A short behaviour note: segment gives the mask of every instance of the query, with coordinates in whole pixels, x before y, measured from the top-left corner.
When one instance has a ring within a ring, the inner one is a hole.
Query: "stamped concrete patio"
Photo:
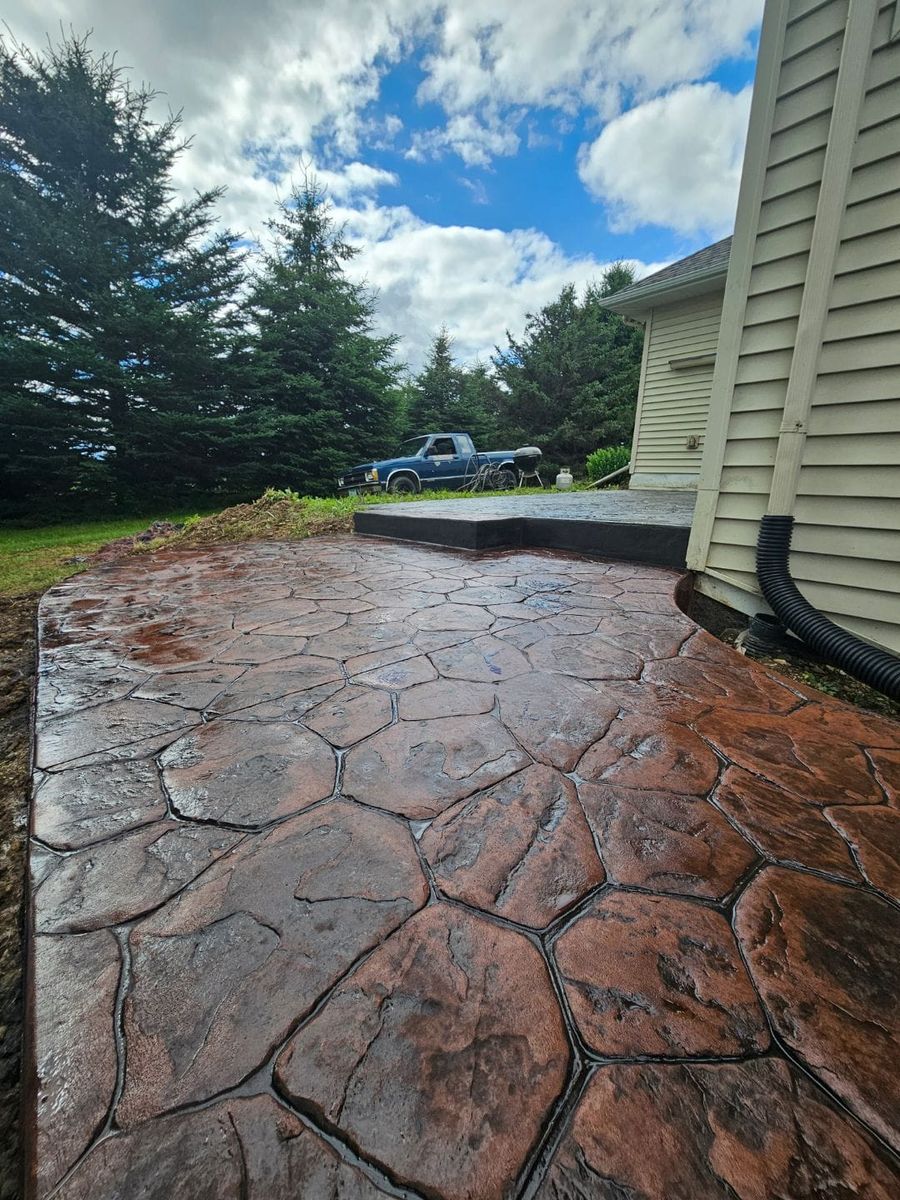
[[[893,1199],[900,1192],[898,1090],[900,725],[835,703],[755,667],[699,629],[674,604],[677,572],[545,553],[468,554],[344,538],[155,555],[95,570],[51,591],[42,603],[32,870],[30,1194],[62,1200],[372,1200],[387,1196],[477,1200]]]

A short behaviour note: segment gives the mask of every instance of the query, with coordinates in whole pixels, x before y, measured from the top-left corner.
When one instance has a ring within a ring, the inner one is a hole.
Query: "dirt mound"
[[[106,543],[90,556],[87,561],[94,562],[103,562],[112,560],[120,557],[139,547],[168,538],[180,532],[185,526],[167,521],[158,521],[153,523],[146,529],[134,535],[125,536]]]
[[[166,541],[166,545],[191,546],[250,540],[290,540],[323,534],[352,531],[352,507],[345,501],[308,500],[291,493],[270,491],[252,503],[239,504],[207,517],[188,521],[182,531]]]
[[[87,555],[63,559],[63,563],[92,565],[104,562],[109,562],[122,557],[137,549],[157,544],[180,532],[185,526],[167,521],[159,521],[153,523],[146,529],[136,534],[123,536],[103,544],[96,550]]]

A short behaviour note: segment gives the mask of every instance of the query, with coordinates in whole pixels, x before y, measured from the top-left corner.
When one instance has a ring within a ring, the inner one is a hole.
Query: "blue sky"
[[[625,258],[654,262],[689,253],[707,240],[703,235],[681,238],[669,227],[643,223],[628,232],[611,230],[608,210],[602,199],[591,195],[574,168],[580,147],[599,132],[595,115],[587,109],[562,117],[552,110],[533,108],[523,118],[525,134],[518,152],[483,165],[468,166],[453,155],[417,160],[407,158],[408,141],[388,147],[371,147],[366,160],[400,177],[405,199],[424,220],[444,225],[460,224],[489,225],[508,231],[533,226],[542,230],[570,256],[595,255],[604,261]],[[421,48],[400,63],[384,70],[378,100],[369,107],[368,116],[395,114],[411,136],[440,126],[442,115],[438,103],[417,101],[416,93],[424,77],[420,62]],[[753,82],[758,35],[755,29],[748,36],[748,53],[722,60],[705,78],[731,94],[739,93]]]
[[[730,232],[740,173],[762,0],[400,0],[155,0],[8,0],[6,18],[15,36],[35,46],[63,27],[92,32],[96,49],[114,50],[131,77],[159,88],[158,113],[180,108],[192,145],[176,166],[176,182],[181,192],[223,184],[222,222],[252,238],[261,238],[274,202],[307,167],[318,173],[359,252],[352,269],[378,292],[378,328],[400,334],[402,357],[417,367],[436,328],[446,323],[461,359],[485,358],[507,329],[520,332],[527,312],[552,299],[567,280],[582,286],[615,259],[630,259],[643,274]]]

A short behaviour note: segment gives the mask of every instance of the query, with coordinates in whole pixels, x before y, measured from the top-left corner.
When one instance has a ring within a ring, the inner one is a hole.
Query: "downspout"
[[[828,619],[803,597],[790,575],[789,560],[795,506],[833,278],[834,268],[864,89],[861,84],[866,75],[878,6],[869,0],[850,0],[849,8],[796,337],[775,459],[767,514],[761,519],[756,556],[757,576],[763,595],[781,622],[827,660],[895,699],[900,699],[900,659],[856,637]]]
[[[589,484],[587,490],[594,488],[598,488],[607,483],[622,477],[624,475],[631,472],[632,464],[631,459],[625,466],[616,470]]]
[[[639,460],[639,450],[641,422],[643,418],[643,412],[653,320],[653,309],[647,313],[644,323],[644,332],[638,393],[630,459],[628,465],[629,478]],[[606,480],[599,480],[595,486],[599,486]]]
[[[753,88],[745,156],[741,176],[733,240],[727,275],[703,451],[697,486],[697,496],[687,553],[687,567],[696,572],[706,572],[720,494],[743,328],[745,324],[755,244],[765,189],[766,169],[777,102],[790,0],[766,0],[760,34],[756,80]]]

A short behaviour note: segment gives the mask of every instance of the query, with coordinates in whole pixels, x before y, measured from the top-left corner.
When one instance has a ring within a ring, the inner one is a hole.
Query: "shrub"
[[[600,479],[613,472],[627,466],[630,460],[630,447],[622,445],[596,449],[586,458],[586,471],[588,478],[592,481]]]
[[[271,505],[276,504],[282,501],[287,501],[292,504],[299,505],[305,503],[305,498],[301,497],[296,491],[288,488],[281,488],[267,487],[260,498],[252,503],[259,505]]]
[[[539,464],[538,469],[545,486],[553,486],[557,475],[562,467],[556,463],[542,458]]]

